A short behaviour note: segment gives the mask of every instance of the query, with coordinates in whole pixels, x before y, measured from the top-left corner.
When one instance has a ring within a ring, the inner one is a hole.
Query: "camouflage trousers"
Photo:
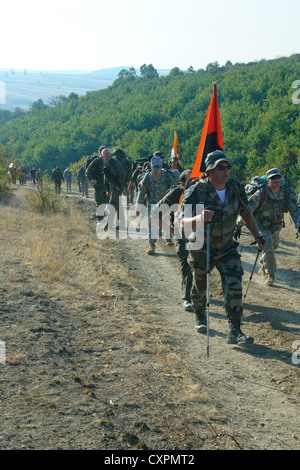
[[[123,190],[121,189],[119,190],[115,188],[113,188],[110,193],[110,197],[108,203],[113,206],[116,212],[116,225],[119,225],[120,221],[120,217],[121,213],[119,205],[120,199],[118,199],[122,196]]]
[[[224,297],[226,313],[228,318],[242,318],[242,280],[243,270],[240,256],[236,249],[238,244],[232,241],[227,247],[220,250],[215,250],[211,249],[210,254],[210,273],[215,266],[220,274]],[[191,299],[194,310],[198,313],[204,313],[206,308],[207,298],[207,253],[205,247],[200,251],[190,252],[189,261],[193,275],[193,282]]]
[[[89,181],[86,179],[84,179],[80,181],[80,184],[82,197],[86,196],[87,197],[88,197],[89,187]]]
[[[98,188],[94,188],[94,196],[97,206],[104,204],[108,203],[108,199],[106,195],[106,189],[102,187]]]
[[[60,194],[61,192],[61,182],[58,182],[54,181],[55,191],[56,194]]]
[[[264,267],[265,273],[269,275],[274,275],[277,267],[275,255],[275,250],[278,248],[279,244],[280,231],[283,225],[276,225],[275,228],[268,229],[265,227],[257,220],[257,226],[261,236],[265,239],[266,243],[265,249],[259,261]]]
[[[175,251],[180,263],[181,273],[182,299],[186,301],[191,302],[191,291],[192,287],[193,277],[190,266],[188,262],[188,255],[189,253],[185,246],[186,244],[185,240],[175,239],[174,242],[175,247]]]
[[[71,191],[71,184],[72,180],[68,179],[66,179],[66,181],[67,191]]]

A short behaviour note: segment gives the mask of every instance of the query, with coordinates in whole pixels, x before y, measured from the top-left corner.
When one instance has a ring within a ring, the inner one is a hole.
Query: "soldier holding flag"
[[[193,275],[192,304],[196,314],[196,329],[200,334],[207,331],[206,299],[207,279],[207,257],[209,257],[211,271],[215,266],[220,273],[224,295],[229,327],[227,342],[237,344],[250,344],[255,340],[241,331],[242,303],[242,277],[243,271],[239,254],[237,250],[238,243],[233,239],[237,215],[241,215],[247,228],[253,235],[260,251],[264,249],[264,240],[260,235],[253,216],[248,206],[245,191],[241,183],[229,177],[232,163],[222,151],[217,150],[208,154],[205,162],[206,176],[199,179],[199,182],[185,191],[181,204],[181,212],[182,228],[184,232],[195,229],[196,223],[200,223],[199,217],[204,218],[205,228],[209,224],[210,232],[204,233],[204,245],[202,249],[190,250],[189,259]],[[192,208],[192,217],[184,217],[184,207],[189,204]],[[204,213],[196,216],[196,207],[199,203],[204,205]],[[208,252],[208,240],[210,248]]]

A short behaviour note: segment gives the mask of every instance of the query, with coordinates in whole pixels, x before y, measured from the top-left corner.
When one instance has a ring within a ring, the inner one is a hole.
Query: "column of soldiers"
[[[253,343],[255,339],[241,331],[241,320],[243,313],[242,290],[242,278],[243,272],[240,255],[237,250],[240,226],[245,226],[252,235],[261,255],[259,272],[263,277],[266,285],[271,286],[275,280],[276,264],[274,252],[278,246],[280,231],[284,223],[283,218],[285,212],[289,212],[294,221],[298,236],[300,215],[300,194],[297,200],[292,189],[287,186],[278,168],[272,168],[267,171],[262,184],[257,186],[255,192],[250,194],[239,181],[230,177],[232,163],[222,151],[211,152],[207,157],[205,163],[206,169],[204,175],[198,179],[189,178],[191,170],[184,171],[175,158],[168,167],[161,152],[156,152],[143,162],[139,161],[131,176],[130,180],[126,179],[124,166],[116,164],[118,152],[110,153],[108,149],[101,148],[99,154],[88,167],[86,171],[87,178],[94,187],[96,205],[111,203],[117,211],[119,196],[124,192],[128,196],[132,189],[136,190],[136,216],[140,215],[140,205],[146,206],[148,211],[148,254],[155,254],[156,240],[151,237],[151,225],[154,221],[163,229],[162,220],[154,218],[153,208],[165,204],[171,205],[178,203],[179,212],[178,223],[183,237],[174,240],[176,252],[180,263],[183,298],[183,308],[188,311],[194,311],[196,318],[196,329],[200,334],[207,331],[206,303],[207,275],[207,258],[209,258],[210,272],[215,266],[220,273],[228,322],[227,343],[247,345]],[[204,224],[204,246],[198,250],[187,249],[186,241],[199,222]],[[191,217],[184,217],[184,211],[188,204],[192,209]],[[204,205],[204,211],[198,215],[196,210],[199,203]],[[208,249],[207,236],[209,236],[209,254]],[[134,199],[129,199],[130,205]]]
[[[147,207],[148,225],[148,245],[147,254],[151,255],[155,254],[157,238],[153,238],[151,228],[153,223],[157,224],[160,230],[164,228],[162,219],[156,216],[155,210],[164,204],[171,206],[178,204],[178,210],[170,225],[173,231],[176,222],[182,237],[174,238],[175,251],[180,262],[183,306],[184,310],[194,312],[196,319],[196,329],[200,334],[207,331],[206,299],[207,283],[207,258],[210,272],[215,266],[220,274],[228,323],[227,342],[244,345],[254,343],[254,338],[241,332],[241,320],[243,313],[242,290],[242,278],[243,272],[240,255],[237,250],[241,233],[241,227],[245,226],[252,235],[261,255],[259,261],[260,266],[259,273],[267,286],[272,286],[276,278],[276,264],[275,251],[279,244],[280,232],[284,224],[284,214],[288,212],[294,221],[297,238],[300,228],[300,193],[297,199],[292,189],[287,185],[278,167],[269,169],[263,178],[256,177],[245,187],[238,181],[230,177],[230,170],[234,163],[222,152],[218,150],[209,154],[205,161],[205,174],[196,179],[190,179],[191,169],[185,171],[174,156],[171,160],[170,165],[166,164],[162,152],[156,152],[143,159],[136,161],[136,167],[122,149],[116,149],[111,153],[107,147],[101,146],[97,153],[88,158],[76,174],[82,196],[88,197],[88,187],[93,187],[96,206],[111,204],[114,208],[117,216],[116,221],[117,229],[119,224],[119,200],[122,195],[126,196],[130,206],[135,201],[136,216],[140,215],[141,206]],[[55,184],[56,193],[60,193],[62,180],[67,183],[67,191],[71,191],[72,174],[68,166],[63,174],[58,166],[52,171],[51,179]],[[191,238],[200,222],[204,227],[204,243],[201,249],[191,250]],[[31,171],[33,182],[37,181],[41,190],[42,175],[33,168]],[[193,210],[188,216],[184,216],[185,209],[189,206]],[[200,204],[204,206],[204,211],[198,215],[197,208]],[[166,239],[166,245],[172,244],[171,233]]]

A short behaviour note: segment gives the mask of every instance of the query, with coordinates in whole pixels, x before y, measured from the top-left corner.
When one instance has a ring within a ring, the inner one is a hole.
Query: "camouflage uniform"
[[[104,161],[104,172],[106,181],[109,186],[109,191],[110,195],[109,202],[115,209],[118,215],[119,213],[119,197],[121,197],[125,186],[125,179],[126,175],[125,170],[123,166],[120,161],[113,157],[111,157],[108,163]]]
[[[32,181],[35,186],[36,182],[36,171],[34,166],[30,171],[30,176],[31,174]]]
[[[103,171],[104,167],[104,163],[101,157],[97,157],[90,163],[86,170],[86,176],[89,181],[94,180],[92,179],[98,180],[94,187],[94,196],[97,206],[108,203],[108,199],[106,195],[106,189],[104,175]]]
[[[61,193],[61,184],[63,180],[63,175],[59,167],[59,166],[52,170],[51,179],[54,182],[55,186],[55,192],[59,194]]]
[[[224,295],[226,312],[228,319],[240,319],[242,316],[242,279],[243,271],[239,254],[237,250],[238,243],[233,240],[236,219],[238,215],[248,214],[250,210],[247,206],[247,199],[243,186],[237,181],[230,178],[226,185],[226,197],[224,206],[209,179],[203,179],[193,186],[186,190],[183,196],[181,206],[181,215],[184,215],[184,207],[189,203],[192,207],[193,215],[196,215],[196,205],[203,202],[205,208],[215,212],[212,222],[210,224],[210,270],[216,267],[220,273]],[[193,274],[192,302],[196,315],[203,315],[206,307],[207,271],[207,232],[205,223],[204,238],[204,247],[200,250],[191,250],[189,256],[189,261]]]
[[[115,149],[112,153],[111,155],[117,159],[122,165],[125,171],[125,177],[123,189],[123,192],[128,199],[129,197],[129,202],[131,203],[133,202],[132,193],[129,193],[128,188],[129,182],[131,181],[132,175],[132,162],[130,158],[126,156],[123,150],[121,149]]]
[[[183,238],[179,239],[175,237],[174,242],[176,254],[179,260],[181,269],[181,275],[182,299],[187,302],[191,304],[191,291],[193,278],[190,266],[188,262],[188,256],[189,252],[186,248],[186,244],[187,240]],[[154,208],[159,208],[162,204],[166,204],[170,207],[174,205],[179,203],[184,191],[184,186],[181,184],[176,184],[170,188],[170,189],[166,194],[158,203]]]
[[[79,168],[78,173],[78,177],[80,185],[82,197],[86,196],[87,198],[88,196],[89,182],[86,176],[86,164],[84,163],[82,167]]]
[[[42,192],[43,182],[43,173],[41,169],[39,168],[37,172],[36,173],[37,189],[41,190]]]
[[[71,191],[71,187],[72,179],[73,176],[71,171],[68,167],[64,170],[63,175],[63,176],[67,186],[67,191]]]
[[[267,277],[271,277],[270,286],[275,276],[276,267],[275,251],[279,245],[280,232],[284,222],[284,213],[289,212],[295,222],[300,218],[300,200],[297,204],[297,200],[292,189],[282,184],[278,193],[273,193],[267,183],[257,190],[249,199],[248,204],[254,216],[260,233],[266,241],[266,247],[260,259],[261,267],[260,273]]]
[[[92,155],[87,157],[86,164],[86,170],[92,162],[94,160],[99,157],[99,154],[95,153]]]
[[[134,198],[134,194],[135,190],[137,193],[138,189],[138,185],[139,181],[144,175],[143,171],[143,167],[140,163],[134,171],[133,171],[130,182],[129,183],[128,189],[129,193],[129,203],[132,204],[133,204]]]
[[[146,198],[148,210],[148,240],[150,244],[155,244],[156,241],[157,240],[151,237],[151,212],[152,206],[158,203],[163,197],[169,188],[175,184],[175,181],[171,173],[161,168],[161,159],[158,157],[153,157],[152,162],[156,158],[154,162],[157,166],[157,171],[161,171],[161,175],[158,179],[154,178],[152,172],[147,172],[141,180],[139,184],[139,187],[136,204],[144,204]],[[155,169],[155,165],[153,168]]]

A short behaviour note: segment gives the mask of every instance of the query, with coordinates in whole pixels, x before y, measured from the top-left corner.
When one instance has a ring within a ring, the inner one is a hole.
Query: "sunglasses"
[[[271,180],[280,179],[281,179],[281,176],[277,175],[270,177]]]
[[[231,165],[230,164],[226,165],[221,165],[223,164],[219,165],[215,168],[220,171],[224,171],[225,169],[229,170],[231,169]]]

